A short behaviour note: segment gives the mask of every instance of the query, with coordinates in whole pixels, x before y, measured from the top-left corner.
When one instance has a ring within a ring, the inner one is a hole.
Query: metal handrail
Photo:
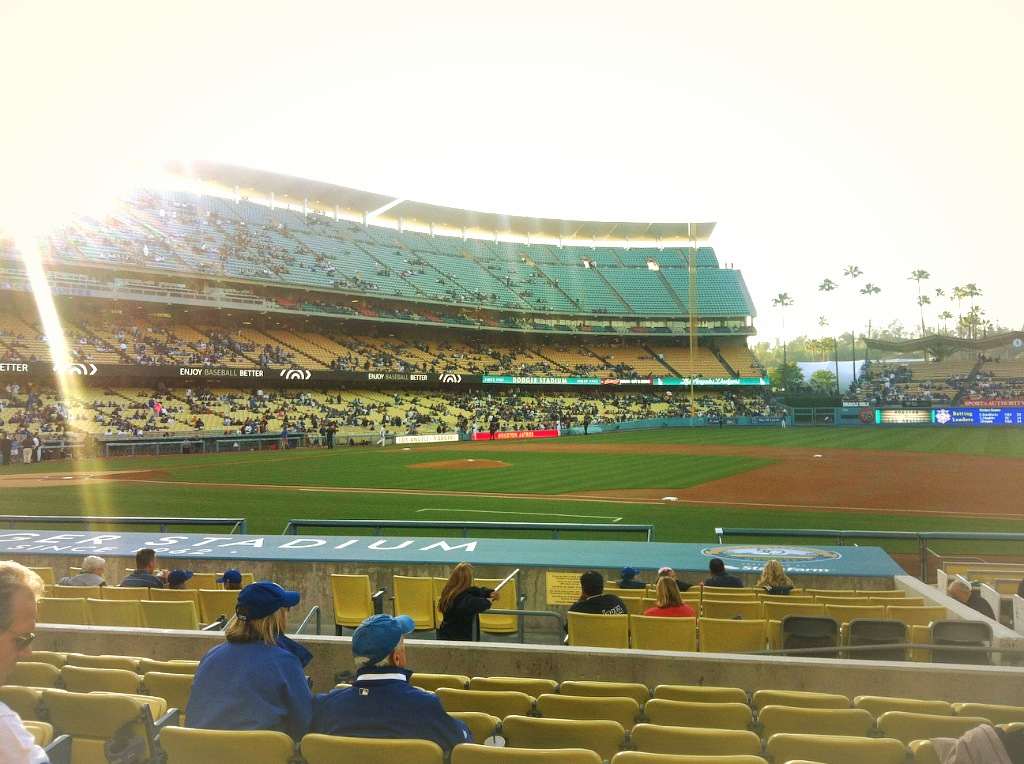
[[[814,657],[821,655],[831,656],[837,653],[850,653],[874,651],[885,649],[927,650],[932,651],[936,650],[968,653],[1003,654],[1024,656],[1024,648],[975,645],[939,644],[929,643],[898,643],[894,642],[852,646],[844,645],[811,648],[807,647],[746,652],[741,654],[748,655]]]
[[[328,528],[373,528],[376,536],[383,536],[383,529],[406,528],[459,529],[463,538],[470,538],[469,529],[512,530],[542,530],[551,531],[553,539],[559,539],[562,531],[582,531],[599,533],[624,532],[645,533],[647,542],[654,541],[654,525],[631,525],[609,524],[505,522],[473,521],[398,521],[293,519],[288,522],[282,535],[297,535],[299,527]]]
[[[321,609],[319,605],[314,605],[297,629],[295,633],[300,634],[302,633],[310,621],[315,615],[315,633],[320,636],[321,632]]]
[[[167,525],[188,525],[203,526],[208,525],[231,526],[231,533],[247,534],[247,518],[192,518],[170,517],[166,518],[146,517],[95,516],[11,515],[0,515],[0,523],[8,523],[10,528],[15,529],[17,523],[60,524],[80,525],[89,530],[90,524],[119,525],[158,525],[160,532],[167,532]]]
[[[549,617],[553,617],[557,620],[560,631],[557,633],[564,633],[565,629],[565,620],[562,614],[554,611],[542,610],[528,610],[520,609],[512,610],[491,608],[486,611],[487,614],[504,615],[515,615],[519,617],[519,630],[518,632],[519,642],[525,644],[525,635],[523,617],[528,616]],[[479,641],[478,625],[474,623],[474,641]]]

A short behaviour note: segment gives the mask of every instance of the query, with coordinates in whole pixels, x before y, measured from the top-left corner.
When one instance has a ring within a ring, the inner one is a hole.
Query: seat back
[[[31,661],[18,661],[5,681],[9,684],[29,687],[44,688],[53,688],[57,686],[61,670],[50,664]]]
[[[702,606],[702,615],[709,618],[730,619],[759,620],[763,618],[762,603],[757,599],[728,599],[718,600],[705,597]]]
[[[765,620],[781,620],[788,615],[801,615],[820,616],[824,615],[824,605],[808,601],[790,601],[770,600],[764,599],[762,603],[763,612]]]
[[[672,755],[648,753],[639,751],[622,751],[614,757],[611,764],[763,764],[764,760],[761,756],[751,755],[730,755],[710,757],[699,755],[676,754]]]
[[[181,715],[181,723],[183,724],[194,676],[190,674],[172,673],[149,671],[143,675],[143,686],[150,695],[164,699],[169,707],[178,709]]]
[[[331,574],[331,580],[335,621],[337,626],[353,629],[357,627],[367,618],[374,614],[369,575],[355,575]]]
[[[629,647],[629,614],[617,614],[611,615],[571,612],[567,613],[569,646],[604,647],[625,649]]]
[[[56,598],[69,598],[73,599],[84,598],[101,598],[103,587],[98,585],[94,586],[77,586],[53,585],[53,596]]]
[[[849,654],[849,658],[858,659],[901,661],[907,660],[907,648],[900,646],[907,642],[908,628],[902,621],[883,619],[855,619],[849,623],[848,632],[849,646],[855,647],[878,646],[873,649],[856,651]]]
[[[769,705],[760,709],[758,718],[762,726],[762,734],[766,739],[778,733],[822,734],[856,736],[867,736],[874,726],[873,717],[867,710],[854,708],[829,709],[825,708],[806,708],[775,705]]]
[[[135,740],[140,747],[140,755],[147,761],[152,758],[156,750],[152,715],[149,708],[134,698],[119,694],[65,692],[60,690],[45,690],[42,698],[52,724],[57,732],[72,736],[72,764],[107,764],[108,760],[103,748],[108,741],[117,741],[113,747],[122,747]],[[102,669],[78,669],[82,671],[102,671]]]
[[[991,724],[990,720],[981,717],[947,716],[899,711],[887,711],[879,716],[876,721],[877,727],[885,737],[897,739],[907,746],[913,740],[927,739],[939,737],[958,737],[975,727],[985,724]]]
[[[29,567],[29,569],[37,574],[43,581],[44,585],[53,586],[56,584],[56,579],[54,571],[52,567],[44,566],[42,567]]]
[[[753,720],[752,709],[745,703],[733,702],[710,702],[665,700],[656,698],[649,701],[644,708],[644,713],[652,724],[666,726],[699,727],[713,729],[747,730]]]
[[[886,606],[886,618],[900,621],[909,626],[927,626],[936,621],[948,619],[948,610],[943,605],[909,606],[898,601]]]
[[[197,609],[193,603],[188,601],[182,601],[178,602],[142,601],[140,605],[144,626],[153,629],[199,630],[199,622]]]
[[[486,740],[496,735],[501,723],[500,719],[492,715],[480,712],[454,712],[448,715],[465,723],[470,731],[474,744],[484,744]]]
[[[605,720],[580,720],[539,718],[513,715],[503,721],[502,730],[508,745],[514,748],[534,748],[549,749],[562,747],[588,749],[595,752],[605,760],[609,760],[626,744],[626,730],[616,722]]]
[[[729,652],[736,653],[760,651],[766,649],[767,625],[764,620],[741,620],[701,618],[697,622],[699,648],[701,652]]]
[[[133,671],[125,669],[82,667],[69,665],[61,669],[61,678],[66,688],[73,693],[108,692],[130,694],[134,694],[139,692],[141,677]]]
[[[644,650],[661,650],[695,652],[697,647],[696,618],[684,618],[630,615],[629,620],[632,648]]]
[[[308,764],[336,764],[340,762],[359,762],[363,764],[392,764],[397,761],[406,764],[444,764],[444,751],[433,741],[409,739],[387,739],[334,736],[312,733],[304,736],[301,742],[301,754]]]
[[[107,600],[146,600],[150,599],[151,588],[147,587],[132,587],[104,586],[100,587],[100,598]]]
[[[27,721],[23,720],[22,723],[25,729],[32,734],[35,744],[41,747],[47,746],[53,738],[53,729],[52,725],[46,722],[36,721]]]
[[[534,712],[535,698],[525,693],[514,691],[462,690],[440,687],[435,692],[447,712],[476,711],[490,714],[502,720],[511,715],[524,715]]]
[[[639,751],[660,754],[672,754],[684,752],[705,756],[758,755],[761,751],[761,740],[757,734],[748,730],[709,729],[690,727],[667,727],[650,724],[637,724],[631,732],[631,742]]]
[[[22,720],[39,720],[42,690],[37,688],[21,686],[12,684],[0,686],[0,701],[13,710]]]
[[[754,708],[758,709],[771,705],[777,705],[806,708],[844,709],[853,707],[848,696],[837,694],[789,690],[760,690],[754,692],[752,696],[752,704]]]
[[[467,689],[470,680],[469,677],[462,675],[427,673],[414,672],[410,679],[410,684],[426,691],[433,692],[440,688],[461,689]]]
[[[746,704],[748,700],[746,691],[741,688],[691,685],[658,685],[653,692],[653,697],[657,699],[696,702],[733,702]]]
[[[992,632],[991,625],[985,621],[963,620],[944,620],[933,622],[930,627],[931,641],[933,645],[944,645],[960,647],[987,647],[992,645]],[[932,662],[988,665],[992,663],[991,653],[932,649]]]
[[[552,693],[557,691],[558,683],[554,680],[541,678],[519,677],[475,677],[470,679],[468,689],[472,690],[493,691],[512,691],[521,692],[531,696],[536,697],[544,693]]]
[[[634,699],[641,708],[651,697],[650,691],[646,685],[639,683],[600,681],[578,681],[568,680],[561,683],[559,687],[559,692],[564,695],[591,697],[628,697]]]
[[[834,618],[826,616],[788,615],[783,618],[781,625],[781,637],[783,649],[817,648],[838,647],[840,640],[840,629],[839,624]],[[805,653],[809,655],[821,658],[838,657],[838,651],[825,653]],[[792,653],[797,656],[803,653]]]
[[[85,625],[89,624],[85,598],[75,598],[45,597],[37,600],[37,622],[42,623]],[[80,587],[67,587],[71,588],[82,588]]]
[[[66,662],[66,654],[59,652],[44,650],[37,650],[33,649],[31,659],[34,662],[43,662],[48,663],[58,668],[62,667]]]
[[[189,601],[193,603],[199,613],[199,594],[198,590],[192,589],[159,589],[153,588],[149,590],[149,599],[153,601]]]
[[[480,632],[492,634],[514,634],[519,632],[519,617],[512,615],[489,614],[485,611],[479,615]],[[500,600],[496,607],[500,609],[518,610],[518,596],[516,579],[512,578],[500,589]],[[501,583],[502,579],[476,579],[475,585],[492,589]]]
[[[433,594],[434,588],[433,579],[426,577],[400,576],[396,574],[393,579],[394,610],[396,614],[402,614],[410,616],[414,622],[416,630],[433,630],[437,626],[435,619],[436,607]]]
[[[211,589],[217,589],[222,588],[222,585],[217,583],[216,579],[221,576],[219,573],[199,572],[193,572],[193,575],[185,583],[185,588],[194,590]]]
[[[244,762],[248,764],[288,764],[294,753],[294,744],[291,738],[282,732],[266,730],[254,731],[231,731],[191,729],[180,727],[166,727],[161,731],[160,744],[167,756],[167,764],[223,764],[227,762]]]
[[[199,661],[161,661],[145,658],[140,660],[136,669],[139,674],[145,674],[149,672],[155,672],[185,674],[194,675],[199,664]]]
[[[826,604],[825,609],[825,615],[833,618],[841,624],[847,624],[854,619],[863,618],[881,619],[885,617],[885,610],[886,606],[881,604],[876,605],[866,604],[851,605],[837,604]]]
[[[91,625],[102,626],[132,628],[142,628],[142,617],[140,605],[138,600],[107,600],[90,598],[86,600],[89,620]]]
[[[451,764],[601,764],[602,760],[600,755],[588,749],[572,748],[535,749],[513,748],[499,748],[475,745],[461,745],[452,750]]]
[[[226,615],[228,619],[234,616],[238,598],[239,590],[228,590],[218,589],[198,589],[200,611],[199,615],[202,623],[212,623],[221,615]]]
[[[77,653],[68,653],[65,666],[76,666],[90,668],[119,669],[137,672],[138,660],[130,656],[107,655],[89,655]]]
[[[780,733],[769,738],[767,742],[767,753],[775,762],[786,762],[798,760],[826,762],[832,764],[906,764],[906,747],[897,740],[831,735]]]
[[[886,712],[894,710],[937,715],[948,716],[953,714],[953,708],[950,703],[940,700],[925,700],[882,696],[862,695],[854,698],[854,707],[867,710],[873,717],[877,717]],[[972,714],[978,716],[984,716],[984,714]]]
[[[640,706],[634,699],[626,697],[598,697],[570,696],[558,694],[542,694],[537,697],[537,709],[543,718],[578,719],[604,719],[617,722],[626,730],[632,729],[640,713]]]

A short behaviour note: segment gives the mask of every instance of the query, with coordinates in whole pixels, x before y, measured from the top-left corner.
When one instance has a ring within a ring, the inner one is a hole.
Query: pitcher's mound
[[[410,468],[435,469],[451,470],[456,469],[488,469],[508,467],[512,465],[500,461],[484,459],[462,459],[456,460],[432,462],[409,465]]]

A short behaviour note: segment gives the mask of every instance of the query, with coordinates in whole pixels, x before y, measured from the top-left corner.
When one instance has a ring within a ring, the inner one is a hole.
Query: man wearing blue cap
[[[350,687],[314,697],[311,732],[342,736],[395,739],[421,739],[436,742],[447,754],[457,743],[472,742],[472,736],[464,723],[448,715],[435,695],[423,691],[408,684],[413,671],[406,668],[404,635],[414,630],[413,620],[404,614],[394,617],[381,613],[366,619],[352,635],[352,648],[358,674]]]
[[[639,575],[639,571],[633,567],[627,566],[622,569],[620,575],[620,580],[617,585],[621,589],[646,589],[646,583],[636,580],[636,576]]]
[[[230,730],[274,730],[284,732],[297,741],[309,730],[312,696],[303,670],[313,656],[310,652],[284,635],[288,610],[300,602],[300,594],[268,581],[261,581],[249,585],[239,592],[235,619],[225,632],[226,642],[210,650],[203,658],[197,668],[186,710],[186,726],[201,729]]]

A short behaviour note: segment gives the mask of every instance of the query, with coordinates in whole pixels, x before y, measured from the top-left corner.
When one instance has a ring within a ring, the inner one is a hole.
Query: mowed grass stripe
[[[451,461],[453,455],[442,451],[420,452],[387,452],[382,450],[350,459],[343,453],[315,459],[274,459],[254,460],[241,469],[237,465],[212,463],[184,470],[172,470],[168,480],[193,482],[273,485],[413,489],[417,490],[496,493],[556,494],[619,489],[684,488],[748,471],[770,464],[773,460],[731,456],[545,453],[524,450],[474,456],[500,461],[510,466],[481,469],[434,469],[413,467]],[[467,452],[457,456],[473,459]]]

